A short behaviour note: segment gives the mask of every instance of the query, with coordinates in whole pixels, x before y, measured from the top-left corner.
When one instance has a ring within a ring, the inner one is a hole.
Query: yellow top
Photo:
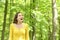
[[[21,28],[17,28],[13,23],[10,25],[10,29],[9,40],[29,40],[29,35],[28,24],[23,23],[24,26]]]

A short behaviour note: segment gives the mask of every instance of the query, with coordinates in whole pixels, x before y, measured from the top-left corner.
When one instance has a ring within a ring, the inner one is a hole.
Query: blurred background
[[[29,28],[30,32],[29,30],[30,40],[60,40],[60,0],[0,0],[0,40],[8,40],[9,36],[10,23],[11,24],[12,23],[14,16],[16,13],[16,12],[20,12],[19,11],[23,13],[24,17],[24,22],[28,23],[29,24]]]

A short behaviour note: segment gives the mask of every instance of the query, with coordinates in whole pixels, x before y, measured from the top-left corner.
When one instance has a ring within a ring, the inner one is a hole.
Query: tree
[[[6,24],[6,20],[7,12],[8,4],[8,0],[6,0],[5,5],[4,16],[4,20],[3,24],[2,35],[1,40],[4,40],[4,35]]]
[[[31,0],[30,2],[32,1],[32,3],[30,3],[30,17],[32,17],[30,19],[32,20],[30,22],[31,24],[33,32],[32,30],[32,37],[31,35],[32,39],[32,40],[36,40],[35,37],[35,31],[36,33],[35,28],[36,21],[35,14],[31,12],[33,11],[31,10],[35,10],[35,5],[36,7],[35,2],[36,0]]]
[[[53,15],[52,20],[52,25],[53,23],[52,32],[52,40],[56,40],[56,36],[57,24],[57,15],[58,17],[56,6],[56,0],[52,0],[52,17]]]

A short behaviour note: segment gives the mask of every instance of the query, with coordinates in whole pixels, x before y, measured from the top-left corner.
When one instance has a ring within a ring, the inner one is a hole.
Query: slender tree
[[[52,0],[52,22],[53,26],[52,31],[52,40],[56,40],[56,36],[57,24],[57,15],[58,17],[56,5],[56,0]]]
[[[36,40],[35,37],[35,26],[36,22],[35,24],[36,20],[35,16],[32,12],[31,9],[34,10],[35,10],[35,1],[37,0],[31,0],[30,3],[31,1],[30,6],[30,15],[31,21],[30,22],[32,25],[31,24],[32,28],[33,32],[32,30],[32,37],[31,35],[32,39],[30,40]]]
[[[6,20],[7,12],[8,4],[8,0],[5,1],[5,6],[4,15],[4,19],[3,26],[2,33],[1,40],[4,40],[4,35],[6,24]]]

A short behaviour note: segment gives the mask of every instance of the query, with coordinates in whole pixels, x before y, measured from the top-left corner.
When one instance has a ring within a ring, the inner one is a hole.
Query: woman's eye
[[[20,14],[19,16],[21,16]]]

